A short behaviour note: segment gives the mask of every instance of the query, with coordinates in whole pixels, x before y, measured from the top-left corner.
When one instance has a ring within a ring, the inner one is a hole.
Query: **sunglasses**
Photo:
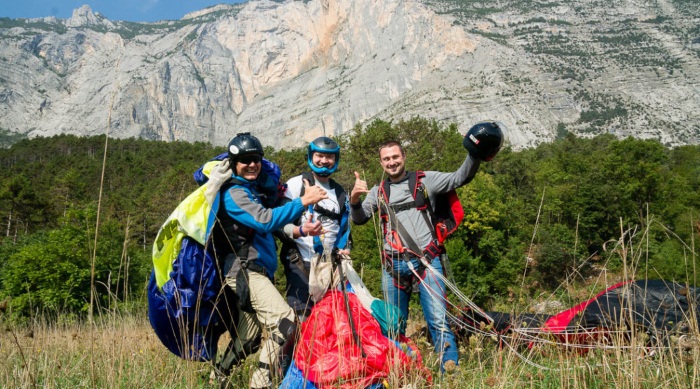
[[[258,155],[249,155],[247,156],[239,157],[238,162],[244,165],[247,165],[251,163],[256,163],[256,164],[261,162],[262,157]]]

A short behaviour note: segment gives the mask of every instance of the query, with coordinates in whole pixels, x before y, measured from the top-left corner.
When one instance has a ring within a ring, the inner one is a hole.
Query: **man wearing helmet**
[[[233,173],[231,179],[221,187],[221,202],[212,238],[215,253],[223,265],[226,285],[236,294],[239,311],[239,321],[235,329],[237,335],[231,355],[244,358],[247,346],[259,336],[264,328],[269,336],[262,345],[258,367],[251,375],[250,388],[266,388],[272,385],[271,373],[276,367],[278,357],[283,349],[293,344],[296,331],[296,322],[294,312],[277,290],[272,281],[277,265],[276,247],[272,233],[300,217],[307,207],[327,198],[326,191],[319,186],[306,186],[305,195],[277,208],[271,208],[271,200],[264,198],[265,178],[261,168],[263,149],[258,139],[248,133],[240,133],[229,142],[228,155]]]
[[[382,288],[385,300],[399,307],[404,323],[408,317],[408,304],[414,283],[418,283],[420,301],[435,350],[441,357],[442,371],[453,371],[458,364],[458,349],[455,337],[446,318],[445,284],[439,277],[427,271],[428,264],[442,274],[443,268],[441,257],[445,249],[436,238],[435,228],[427,216],[426,207],[422,205],[424,199],[435,199],[437,195],[446,193],[470,182],[475,176],[481,161],[490,161],[502,145],[502,132],[496,123],[479,123],[471,128],[462,143],[468,151],[467,157],[457,171],[449,173],[433,171],[417,172],[405,172],[406,155],[400,143],[396,141],[384,142],[379,148],[380,163],[388,179],[369,190],[366,182],[355,172],[356,180],[350,196],[351,218],[357,224],[365,224],[378,210],[384,223],[384,235]],[[368,194],[362,202],[362,194]],[[420,191],[420,197],[415,194]]]
[[[338,168],[340,157],[340,146],[329,137],[322,136],[313,140],[307,147],[307,161],[310,171],[287,180],[286,201],[291,201],[305,194],[304,180],[323,189],[327,194],[327,198],[319,202],[294,223],[286,226],[284,232],[288,239],[282,247],[281,260],[284,266],[287,283],[287,301],[302,321],[308,315],[313,303],[309,291],[309,277],[311,258],[316,254],[320,254],[338,249],[337,254],[348,254],[349,228],[349,207],[344,189],[330,177]]]

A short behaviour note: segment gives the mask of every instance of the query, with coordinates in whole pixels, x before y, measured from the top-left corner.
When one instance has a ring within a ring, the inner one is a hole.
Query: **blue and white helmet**
[[[336,171],[339,164],[340,156],[340,147],[335,141],[328,137],[322,136],[312,141],[308,146],[307,159],[307,163],[309,167],[313,172],[322,177],[327,177]],[[331,168],[323,167],[318,167],[313,164],[312,159],[314,152],[326,153],[335,155],[335,163]]]

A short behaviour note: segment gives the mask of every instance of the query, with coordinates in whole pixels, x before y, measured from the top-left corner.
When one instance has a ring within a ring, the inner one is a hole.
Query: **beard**
[[[396,172],[397,173],[391,173],[387,172],[388,177],[393,180],[397,180],[403,178],[405,174],[405,167],[401,166]]]

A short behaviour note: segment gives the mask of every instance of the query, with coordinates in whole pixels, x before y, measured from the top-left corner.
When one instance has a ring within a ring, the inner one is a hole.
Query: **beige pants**
[[[282,319],[286,318],[293,322],[295,318],[294,311],[286,302],[269,278],[256,272],[248,272],[251,304],[256,313],[240,312],[239,324],[236,328],[237,338],[235,344],[236,351],[243,350],[243,344],[257,337],[264,328],[267,336],[262,345],[259,361],[272,368],[276,367],[277,361],[281,347],[273,338],[281,339],[282,335],[278,327]],[[251,387],[265,387],[264,383],[260,381],[267,372],[261,372],[259,368],[251,377]],[[236,292],[236,278],[226,277],[226,284]]]

